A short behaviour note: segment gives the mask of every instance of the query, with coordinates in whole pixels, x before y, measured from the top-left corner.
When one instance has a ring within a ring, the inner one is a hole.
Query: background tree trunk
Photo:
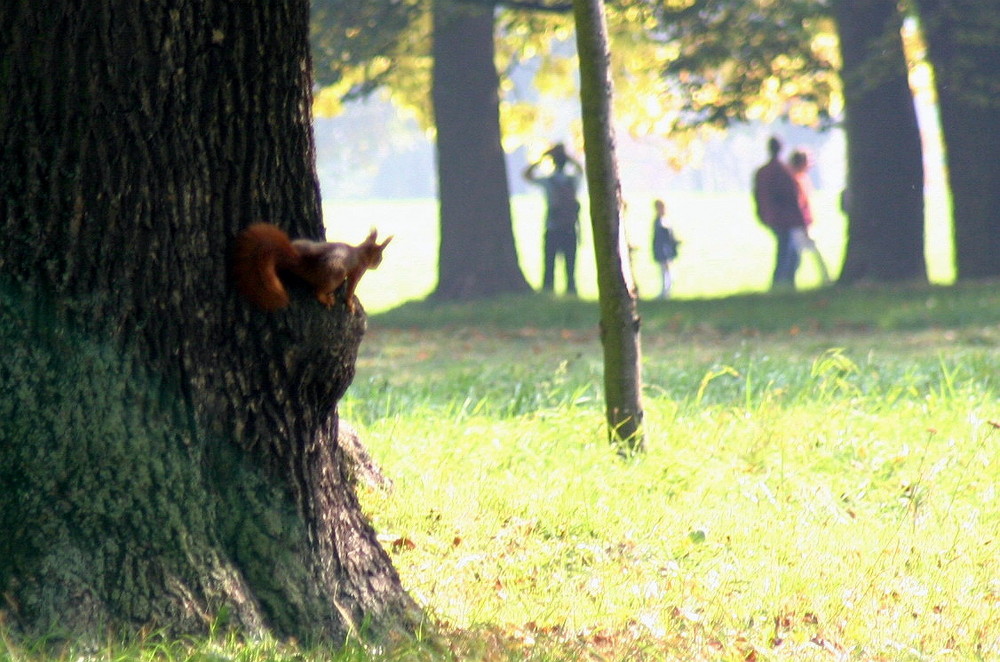
[[[922,149],[912,96],[909,88],[900,32],[900,17],[895,0],[876,0],[860,3],[841,0],[834,4],[841,44],[848,162],[848,243],[840,282],[926,280],[924,249],[924,221]]]
[[[433,297],[445,299],[466,299],[532,291],[520,269],[512,229],[508,183],[499,123],[499,82],[494,60],[493,9],[491,4],[457,2],[453,0],[435,0],[433,4],[433,103],[437,133],[437,161],[440,209],[439,281]]]
[[[607,31],[603,0],[573,0],[580,68],[581,101],[591,219],[594,237],[600,308],[600,324],[604,358],[604,382],[607,418],[611,439],[628,451],[642,450],[644,443],[642,430],[640,321],[637,310],[637,298],[628,257],[628,244],[621,221],[620,182],[615,151],[612,117],[612,85],[610,74]]]
[[[1000,11],[998,0],[919,0],[918,4],[934,72],[952,196],[957,278],[962,279],[1000,277],[1000,116]]]
[[[336,403],[349,385],[365,321],[339,306],[330,312],[296,291],[290,310],[261,314],[238,299],[228,282],[226,256],[232,236],[251,221],[270,220],[298,235],[323,236],[311,133],[307,0],[139,4],[120,0],[91,0],[85,3],[4,3],[0,9],[0,141],[0,343],[6,351],[0,381],[0,592],[7,596],[8,623],[28,635],[104,636],[108,628],[197,632],[228,622],[250,633],[340,640],[367,619],[374,628],[390,627],[416,612],[359,508],[338,448]]]

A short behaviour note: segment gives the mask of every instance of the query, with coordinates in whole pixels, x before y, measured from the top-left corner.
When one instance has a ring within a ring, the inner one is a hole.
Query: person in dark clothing
[[[672,276],[670,270],[670,262],[677,257],[678,242],[666,220],[666,207],[662,200],[656,199],[654,203],[654,219],[652,233],[652,245],[653,257],[661,269],[662,284],[660,297],[664,299],[669,298],[672,284]]]
[[[773,232],[777,241],[777,248],[773,281],[773,289],[794,289],[795,275],[799,265],[801,247],[796,245],[795,234],[801,234],[806,226],[806,218],[802,209],[798,183],[786,165],[778,158],[783,146],[778,138],[773,137],[767,142],[770,160],[755,172],[753,190],[757,214],[761,222]]]
[[[528,166],[523,174],[525,179],[540,186],[545,190],[547,207],[545,224],[544,249],[543,291],[552,291],[554,287],[554,275],[556,256],[562,254],[566,273],[566,292],[571,295],[576,294],[575,272],[575,261],[578,237],[578,219],[580,207],[577,196],[582,169],[581,164],[567,153],[563,144],[559,143],[546,151],[542,158]],[[536,172],[547,157],[552,164],[552,173],[543,177]]]

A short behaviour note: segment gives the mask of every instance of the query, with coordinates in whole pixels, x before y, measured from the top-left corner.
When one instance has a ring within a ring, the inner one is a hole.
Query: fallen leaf
[[[376,537],[383,546],[388,546],[392,552],[397,552],[405,549],[410,550],[417,548],[415,542],[408,537],[396,534],[380,534]]]

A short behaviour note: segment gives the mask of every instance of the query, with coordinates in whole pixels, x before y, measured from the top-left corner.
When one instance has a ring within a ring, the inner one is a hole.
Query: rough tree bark
[[[439,281],[433,297],[443,299],[483,298],[508,293],[522,293],[532,291],[520,269],[512,228],[508,183],[499,122],[499,82],[494,59],[493,4],[435,0],[433,4],[433,104],[437,134],[437,165],[439,186],[440,228]]]
[[[947,152],[948,177],[952,195],[956,270],[959,280],[1000,277],[1000,158],[1000,69],[996,66],[1000,58],[1000,0],[919,0],[917,4],[928,45],[929,57],[934,67],[942,130]]]
[[[900,31],[900,17],[895,0],[876,0],[860,3],[841,0],[834,4],[841,44],[848,163],[848,242],[840,282],[846,284],[865,281],[880,282],[927,279],[924,252],[924,219],[922,150],[914,105],[909,87]]]
[[[640,320],[637,309],[637,296],[627,253],[628,245],[621,220],[620,182],[616,158],[612,120],[612,86],[609,63],[610,58],[603,0],[573,0],[580,68],[581,101],[591,219],[594,237],[600,310],[600,325],[604,359],[604,381],[606,416],[612,441],[621,445],[623,451],[632,452],[642,450],[644,443],[642,429]]]
[[[196,633],[226,622],[250,634],[340,641],[363,623],[382,630],[416,616],[415,608],[361,512],[336,443],[338,421],[336,403],[350,383],[366,319],[339,306],[329,311],[301,292],[287,311],[268,314],[249,309],[228,284],[226,254],[232,236],[251,221],[272,220],[296,235],[323,236],[311,134],[307,0],[233,3],[221,0],[136,3],[125,0],[6,4],[0,6],[0,347],[0,583],[7,625],[28,636],[104,637],[107,628],[135,631],[144,627]]]

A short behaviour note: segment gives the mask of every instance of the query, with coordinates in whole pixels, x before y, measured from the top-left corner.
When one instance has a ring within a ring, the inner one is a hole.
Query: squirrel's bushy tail
[[[232,255],[231,268],[235,285],[240,294],[259,307],[265,310],[274,310],[288,306],[289,297],[285,288],[278,276],[278,270],[294,267],[299,262],[299,255],[284,232],[275,226],[267,223],[257,223],[247,228],[236,237]]]

